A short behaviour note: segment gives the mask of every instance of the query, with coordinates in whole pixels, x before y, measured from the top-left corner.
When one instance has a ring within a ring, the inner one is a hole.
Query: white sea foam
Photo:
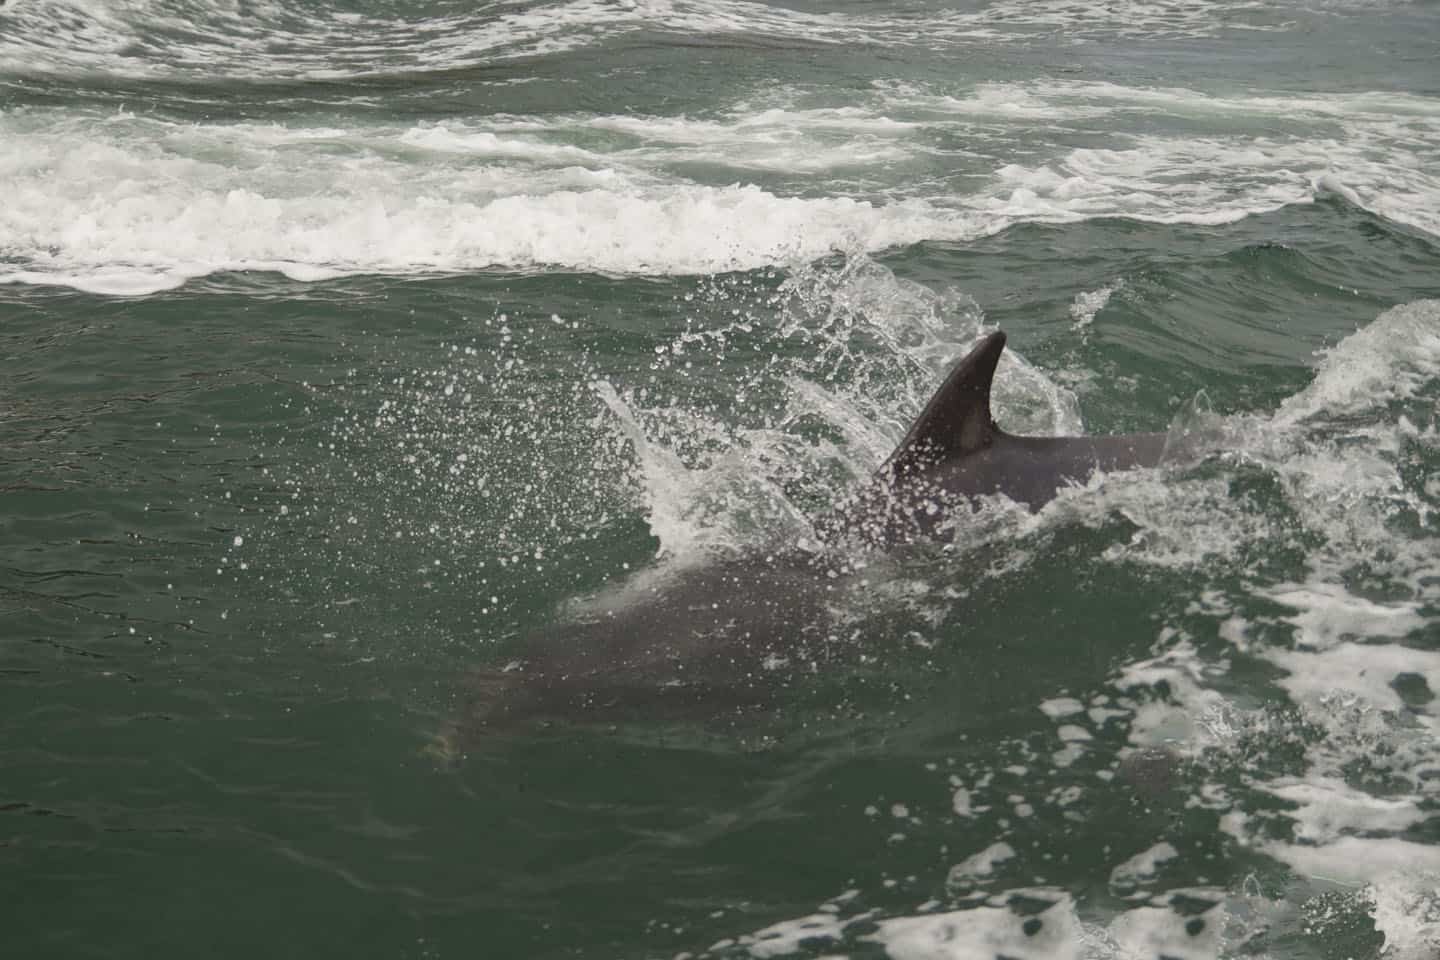
[[[1429,960],[1440,955],[1440,873],[1416,871],[1390,876],[1388,883],[1372,885],[1368,891],[1373,905],[1371,912],[1376,928],[1384,934],[1386,941],[1386,960]]]
[[[327,124],[179,123],[135,115],[34,109],[0,113],[0,137],[13,147],[0,157],[8,201],[0,211],[1,278],[126,294],[163,289],[218,270],[277,270],[299,280],[341,275],[544,268],[643,274],[692,274],[801,262],[839,250],[879,251],[924,240],[967,241],[1025,221],[1070,222],[1096,217],[1123,217],[1165,223],[1222,223],[1334,193],[1397,221],[1440,232],[1440,117],[1426,100],[1398,95],[1213,98],[1191,91],[1052,82],[988,84],[962,95],[884,83],[843,106],[815,103],[813,94],[783,87],[702,117],[589,115],[515,116],[342,129]],[[1062,135],[1046,157],[1014,152],[1015,136],[1062,118],[1106,117],[1114,146],[1068,148]],[[1197,137],[1125,132],[1158,110],[1199,111],[1236,127],[1235,134]],[[1077,299],[1071,313],[1083,328],[1117,288],[1111,284]],[[761,188],[750,181],[772,176],[796,178]],[[976,123],[1000,126],[999,135],[977,134]],[[953,173],[934,177],[937,157]],[[1416,330],[1416,347],[1434,351]],[[1258,138],[1249,118],[1266,125]]]
[[[1003,956],[1024,960],[1080,960],[1084,931],[1071,898],[1052,891],[1018,891],[1052,903],[1041,911],[1028,917],[1010,908],[1005,898],[999,897],[984,905],[970,909],[939,913],[897,917],[878,921],[877,931],[862,938],[879,943],[893,960],[933,960],[937,958],[953,958]]]
[[[596,164],[582,150],[478,133],[460,137],[434,130],[357,131],[342,139],[262,127],[257,141],[248,129],[184,127],[122,117],[95,127],[71,122],[38,129],[29,116],[19,123],[0,121],[15,148],[0,155],[0,178],[10,185],[0,213],[0,247],[8,257],[0,278],[12,282],[63,283],[98,292],[138,293],[174,287],[189,278],[223,270],[278,270],[300,280],[363,272],[398,273],[541,267],[621,273],[700,274],[812,259],[839,250],[879,250],[937,235],[959,240],[992,228],[966,214],[942,211],[923,201],[878,204],[841,197],[783,197],[752,186],[712,187]],[[385,145],[398,142],[410,149],[444,147],[437,162],[421,164],[395,159]],[[527,161],[478,166],[452,158],[460,150]]]
[[[633,162],[671,168],[687,164],[720,166],[737,170],[814,175],[869,170],[878,175],[888,166],[911,159],[922,146],[915,137],[923,128],[920,123],[893,119],[861,106],[829,107],[766,106],[762,104],[739,104],[717,117],[606,115],[551,118],[543,126],[554,135],[573,138],[583,131],[602,131],[615,137],[622,156]]]
[[[1426,818],[1426,814],[1417,807],[1414,797],[1376,797],[1359,790],[1335,777],[1313,775],[1304,779],[1282,777],[1262,785],[1260,789],[1298,805],[1288,815],[1297,822],[1295,839],[1307,844],[1333,843],[1348,834],[1363,832],[1392,833],[1402,831]]]
[[[1391,644],[1345,642],[1323,651],[1271,651],[1265,657],[1285,669],[1288,675],[1280,682],[1297,701],[1319,705],[1327,695],[1339,692],[1357,696],[1365,703],[1384,710],[1401,710],[1406,706],[1393,684],[1403,673],[1423,677],[1431,690],[1440,690],[1440,654]],[[1381,635],[1393,625],[1382,621],[1377,632]],[[1426,723],[1438,732],[1440,724]]]
[[[243,4],[220,0],[192,5],[170,0],[130,0],[103,4],[80,0],[61,0],[55,3],[14,2],[6,14],[13,25],[2,47],[12,67],[47,73],[104,73],[122,76],[222,76],[252,78],[330,78],[449,68],[510,57],[562,52],[632,29],[644,19],[633,5],[576,0],[537,4],[527,9],[487,10],[412,19],[357,14],[338,9],[312,8],[300,17],[278,2]]]
[[[1121,897],[1127,898],[1146,895],[1140,889],[1153,883],[1163,864],[1178,857],[1178,852],[1172,844],[1162,841],[1140,852],[1113,868],[1109,881],[1112,892]]]
[[[1221,916],[1224,908],[1214,908],[1198,932],[1192,932],[1191,926],[1196,918],[1174,908],[1169,902],[1135,907],[1118,915],[1108,927],[1109,941],[1115,945],[1115,950],[1100,953],[1100,957],[1133,958],[1173,958],[1177,960],[1211,960],[1221,955]],[[1215,898],[1214,891],[1189,891],[1196,899]]]
[[[1130,713],[1129,727],[1131,743],[1141,747],[1174,746],[1184,750],[1197,748],[1205,742],[1207,730],[1204,720],[1207,715],[1227,710],[1228,701],[1211,687],[1211,681],[1225,672],[1223,666],[1206,662],[1199,656],[1192,643],[1168,633],[1160,638],[1165,649],[1157,656],[1128,665],[1120,670],[1114,686],[1130,694],[1115,701]],[[1151,698],[1139,695],[1154,688],[1167,690],[1166,698]]]
[[[554,54],[598,44],[638,31],[777,39],[803,45],[863,44],[935,46],[1028,39],[1051,32],[1073,41],[1112,36],[1205,36],[1229,29],[1285,29],[1286,19],[1270,14],[1260,0],[1229,0],[1217,5],[1178,0],[1007,0],[997,9],[951,10],[924,17],[805,12],[748,0],[559,0],[525,6],[485,5],[450,14],[408,18],[398,13],[364,14],[338,8],[309,8],[302,17],[278,2],[139,0],[99,3],[88,0],[14,0],[2,10],[8,28],[0,39],[0,62],[31,72],[159,76],[335,78],[458,68],[519,57]]]
[[[1389,401],[1409,399],[1423,386],[1440,377],[1440,300],[1424,300],[1396,307],[1344,339],[1323,356],[1314,381],[1282,404],[1276,419],[1288,425],[1317,415],[1340,417],[1384,407]]]
[[[1439,304],[1423,300],[1388,311],[1323,355],[1315,379],[1270,417],[1240,418],[1232,434],[1242,454],[1236,463],[1262,465],[1280,480],[1291,527],[1256,521],[1256,509],[1179,477],[1171,484],[1180,498],[1204,493],[1205,509],[1152,510],[1150,480],[1107,485],[1090,507],[1123,511],[1141,527],[1132,542],[1110,553],[1112,561],[1205,569],[1220,542],[1245,544],[1232,558],[1285,545],[1306,552],[1305,577],[1271,581],[1259,570],[1240,568],[1250,582],[1200,595],[1186,612],[1186,625],[1163,627],[1155,657],[1120,668],[1112,684],[1134,747],[1162,745],[1179,754],[1245,769],[1246,788],[1286,802],[1276,817],[1293,825],[1288,837],[1274,829],[1274,816],[1252,816],[1232,786],[1208,784],[1195,791],[1190,804],[1223,812],[1219,825],[1239,843],[1273,858],[1319,889],[1345,885],[1369,901],[1388,956],[1433,956],[1440,916],[1430,895],[1440,874],[1440,853],[1411,833],[1432,818],[1440,765],[1440,719],[1433,693],[1440,689],[1440,654],[1428,648],[1434,631],[1440,546],[1430,529],[1395,520],[1424,515],[1429,492],[1399,470],[1404,458],[1423,454],[1405,446],[1425,434],[1410,418],[1427,416],[1427,398],[1440,380]],[[1260,710],[1228,699],[1215,688],[1232,663],[1200,655],[1189,632],[1198,616],[1212,620],[1216,635],[1279,671],[1273,682],[1290,705]],[[1267,771],[1265,745],[1304,752],[1303,773]],[[1056,514],[1087,509],[1079,500],[1061,501]],[[1293,537],[1297,522],[1306,539]]]
[[[783,956],[797,952],[803,944],[819,941],[832,941],[839,938],[846,923],[834,914],[826,912],[818,912],[808,916],[779,922],[738,939],[738,944],[746,948],[749,955],[761,959]],[[737,941],[727,941],[715,946],[724,949],[734,945]]]
[[[1097,216],[1117,216],[1153,221],[1220,224],[1333,193],[1387,218],[1440,236],[1440,107],[1433,98],[1400,93],[1223,97],[1192,90],[1044,80],[1018,83],[989,83],[960,96],[910,84],[885,84],[876,93],[881,104],[900,115],[952,117],[1006,127],[1068,120],[1093,124],[1101,120],[1116,134],[1114,147],[1070,149],[1039,164],[995,156],[995,180],[970,201],[970,207],[1014,219],[1074,220]],[[1137,132],[1154,115],[1195,117],[1231,126],[1234,134],[1178,137]]]
[[[749,956],[759,958],[810,955],[809,951],[824,949],[828,957],[871,952],[877,945],[892,960],[976,960],[998,956],[1027,960],[1148,960],[1161,956],[1189,960],[1211,960],[1218,955],[1225,912],[1218,892],[1209,888],[1190,888],[1155,897],[1116,914],[1108,923],[1082,920],[1072,897],[1051,887],[1023,887],[994,893],[959,910],[935,910],[933,901],[910,914],[876,918],[873,911],[845,914],[835,904],[824,905],[820,911],[721,941],[705,952],[705,956]],[[1198,919],[1194,907],[1209,903]]]
[[[953,866],[948,874],[947,885],[953,889],[959,890],[993,881],[998,865],[1015,858],[1015,851],[1009,844],[1002,841],[991,845],[985,849],[970,856]]]
[[[1326,155],[1312,143],[1278,143],[1243,145],[1227,140],[1141,136],[1131,139],[1131,146],[1115,149],[1076,149],[1064,157],[1039,166],[1007,164],[998,170],[990,195],[978,198],[974,206],[996,216],[1014,220],[1065,222],[1100,217],[1122,217],[1153,222],[1219,225],[1292,204],[1311,202],[1316,192],[1311,179],[1297,174],[1297,167],[1319,176],[1350,151],[1336,144],[1338,155]],[[1424,193],[1429,196],[1440,194],[1434,183],[1425,183]]]
[[[1265,592],[1275,601],[1298,611],[1294,616],[1280,618],[1296,627],[1295,642],[1312,651],[1334,650],[1343,638],[1401,638],[1424,627],[1426,620],[1420,613],[1420,604],[1413,601],[1378,602],[1355,596],[1338,583],[1319,582],[1306,585],[1284,584]]]
[[[1300,873],[1315,879],[1352,884],[1387,884],[1396,878],[1440,877],[1440,847],[1393,838],[1373,837],[1346,837],[1329,844],[1311,845],[1272,843],[1260,844],[1266,853],[1284,862]]]
[[[1084,712],[1085,708],[1084,704],[1072,697],[1057,697],[1040,703],[1040,709],[1048,717],[1054,720],[1079,714]]]
[[[1092,324],[1096,316],[1109,302],[1114,293],[1123,286],[1123,281],[1116,282],[1090,291],[1077,294],[1070,308],[1073,325],[1077,330],[1083,330]]]

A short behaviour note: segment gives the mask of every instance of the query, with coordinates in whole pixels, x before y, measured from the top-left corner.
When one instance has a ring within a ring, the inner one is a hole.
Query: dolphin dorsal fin
[[[987,336],[962,360],[954,367],[881,469],[893,475],[902,476],[947,458],[966,455],[989,446],[999,432],[990,412],[991,385],[1006,339],[1004,332],[997,331]]]

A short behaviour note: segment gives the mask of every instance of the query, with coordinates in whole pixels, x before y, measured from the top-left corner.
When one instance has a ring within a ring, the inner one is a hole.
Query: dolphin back
[[[984,337],[949,373],[902,440],[865,488],[835,511],[817,520],[816,529],[823,539],[856,539],[875,548],[945,535],[946,523],[960,511],[972,511],[978,497],[1001,495],[1037,511],[1065,487],[1084,483],[1096,472],[1156,466],[1167,453],[1166,433],[1065,437],[1038,437],[1007,434],[996,423],[991,412],[992,383],[1007,337],[998,330]]]

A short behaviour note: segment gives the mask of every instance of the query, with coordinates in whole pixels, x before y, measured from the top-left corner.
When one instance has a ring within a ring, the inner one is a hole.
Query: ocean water
[[[0,939],[5,957],[886,958],[893,960],[1435,960],[1440,942],[1440,6],[1399,0],[835,0],[516,0],[0,0]],[[1041,434],[1201,429],[1222,442],[1202,463],[1093,477],[1035,514],[997,497],[957,520],[954,541],[849,557],[841,658],[799,664],[763,703],[611,714],[603,704],[499,734],[468,722],[478,676],[522,663],[535,638],[718,558],[765,560],[778,544],[816,550],[813,522],[883,461],[954,359],[996,326],[1011,337],[994,404],[1002,427]]]

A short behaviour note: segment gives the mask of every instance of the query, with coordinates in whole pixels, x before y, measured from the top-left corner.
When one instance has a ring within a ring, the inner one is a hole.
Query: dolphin
[[[1167,432],[1098,436],[1024,436],[1005,433],[993,420],[990,403],[992,381],[1007,339],[1003,331],[990,332],[953,368],[889,458],[878,469],[868,485],[836,511],[817,520],[818,531],[826,539],[849,535],[870,546],[885,548],[920,539],[936,539],[955,510],[974,504],[979,497],[1001,495],[1037,511],[1066,487],[1085,484],[1093,474],[1156,466],[1166,459],[1180,459],[1184,453]]]
[[[1155,466],[1170,454],[1165,433],[1086,437],[1038,437],[1007,434],[996,424],[990,409],[991,384],[1007,338],[999,331],[988,334],[953,368],[895,450],[857,494],[813,523],[819,537],[839,549],[831,552],[794,548],[745,554],[676,570],[646,571],[617,589],[572,608],[562,622],[523,641],[518,658],[505,668],[476,671],[469,680],[469,703],[459,721],[440,738],[442,755],[452,756],[479,735],[553,721],[646,719],[660,712],[710,718],[773,701],[776,688],[854,654],[857,640],[844,609],[863,596],[869,580],[834,561],[834,553],[890,549],[902,544],[944,536],[956,510],[974,510],[977,498],[1001,494],[1036,511],[1066,486],[1085,483],[1096,472]]]

